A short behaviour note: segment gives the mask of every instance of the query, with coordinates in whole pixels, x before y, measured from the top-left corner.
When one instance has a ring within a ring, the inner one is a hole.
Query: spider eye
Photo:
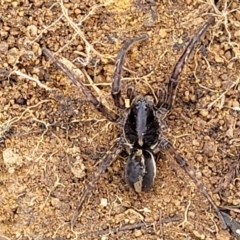
[[[136,152],[132,153],[129,157],[127,162],[125,171],[126,179],[127,183],[137,192],[147,191],[153,184],[155,176],[156,176],[156,166],[154,157],[152,153],[148,151],[137,150]]]

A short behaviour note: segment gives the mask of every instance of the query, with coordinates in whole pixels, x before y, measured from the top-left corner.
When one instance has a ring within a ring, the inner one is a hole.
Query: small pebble
[[[6,53],[8,50],[8,43],[4,42],[1,42],[0,45],[0,52],[2,53]]]
[[[226,51],[224,55],[227,60],[230,60],[232,58],[231,51],[229,50],[227,51]]]
[[[240,37],[240,30],[236,30],[238,31],[235,31],[234,35],[236,38]]]
[[[159,34],[159,35],[161,38],[165,38],[167,34],[167,33],[166,29],[160,29]]]
[[[37,30],[38,32],[37,26],[33,25],[31,25],[27,27],[27,35],[30,37],[35,37],[37,34]]]
[[[18,2],[17,1],[13,1],[12,3],[12,7],[15,8],[18,6]]]
[[[51,205],[56,208],[59,208],[61,203],[59,199],[57,198],[51,198]]]
[[[232,107],[236,108],[240,108],[238,107],[240,106],[238,101],[237,100],[233,100],[232,105]]]
[[[197,230],[193,230],[193,234],[198,238],[204,240],[205,239],[205,235],[204,234],[200,234]]]
[[[232,68],[233,70],[234,62],[230,62],[227,66],[227,68],[231,70]]]
[[[20,97],[16,99],[15,98],[15,102],[14,100],[15,104],[22,105],[26,105],[27,104],[27,100],[24,98]]]
[[[221,74],[220,77],[223,81],[227,81],[228,79],[228,75],[226,74]]]
[[[20,54],[20,51],[16,48],[11,48],[8,52],[7,56],[7,60],[8,64],[14,64],[17,60]]]
[[[101,207],[106,207],[108,203],[107,199],[105,198],[101,198],[101,202],[100,203]]]
[[[235,16],[238,21],[240,21],[240,12],[238,11],[236,11]]]
[[[139,237],[142,236],[142,231],[140,229],[136,229],[134,232],[135,237]]]
[[[209,110],[204,109],[200,110],[200,114],[204,117],[208,116],[209,112],[207,111]]]
[[[200,144],[195,138],[192,142],[193,145],[196,146],[200,146]]]
[[[0,97],[0,105],[2,105],[2,106],[6,104],[7,104],[8,101],[7,98],[3,97]]]

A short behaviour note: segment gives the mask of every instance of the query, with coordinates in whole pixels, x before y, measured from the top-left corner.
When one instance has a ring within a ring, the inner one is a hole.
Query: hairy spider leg
[[[85,200],[89,195],[92,191],[102,174],[103,173],[104,173],[109,166],[115,161],[122,151],[123,150],[121,140],[123,138],[120,138],[116,139],[114,144],[113,145],[100,162],[97,170],[92,177],[92,179],[87,185],[84,189],[77,206],[74,212],[73,216],[71,220],[71,228],[73,228],[79,215],[81,208]]]
[[[208,21],[204,24],[192,38],[188,44],[186,48],[175,65],[171,74],[169,80],[167,91],[164,101],[161,103],[159,100],[158,106],[160,113],[162,113],[165,117],[168,113],[172,108],[173,103],[176,93],[176,91],[178,83],[178,78],[182,71],[182,70],[190,55],[194,49],[196,45],[196,44],[204,33],[214,21],[214,16],[210,16]]]
[[[47,48],[43,47],[42,50],[43,54],[51,60],[56,66],[58,68],[78,87],[83,93],[87,99],[89,101],[94,105],[96,109],[104,115],[108,120],[112,122],[116,122],[119,120],[119,116],[113,112],[111,111],[98,100],[86,86],[84,86],[80,79],[73,74],[67,67],[54,57],[53,53],[49,50]]]
[[[178,164],[189,176],[193,181],[197,187],[197,188],[206,198],[209,202],[217,214],[219,219],[221,222],[223,229],[227,229],[227,228],[235,234],[239,234],[237,236],[239,240],[240,235],[238,232],[234,232],[233,229],[234,226],[240,226],[238,222],[235,220],[232,222],[235,224],[229,224],[229,219],[227,218],[232,218],[226,213],[221,211],[219,207],[215,204],[212,198],[209,194],[206,187],[205,186],[201,180],[197,177],[196,170],[188,164],[186,160],[174,149],[171,143],[170,144],[169,142],[167,147],[169,152],[173,154],[175,159]]]
[[[174,148],[168,140],[161,137],[158,143],[153,150],[153,153],[156,154],[164,150],[168,150],[174,157],[179,166],[182,168],[193,181],[197,187],[197,188],[208,201],[211,205],[217,214],[219,219],[221,222],[224,229],[228,229],[240,240],[240,234],[236,230],[240,225],[237,221],[233,219],[226,213],[220,210],[220,209],[214,202],[212,198],[209,194],[206,187],[201,180],[197,177],[196,170],[191,166],[188,163]],[[172,107],[178,83],[178,78],[183,68],[194,48],[196,44],[204,33],[210,26],[214,22],[214,18],[212,15],[207,22],[203,25],[190,41],[185,50],[174,67],[169,79],[168,87],[167,92],[165,96],[165,99],[162,103],[160,99],[157,106],[159,107],[159,111],[164,118],[168,113]]]
[[[139,37],[133,38],[128,41],[123,45],[118,54],[116,60],[115,68],[113,76],[112,87],[111,93],[115,104],[118,107],[123,109],[125,108],[125,104],[123,99],[121,95],[121,77],[122,69],[125,57],[129,49],[134,43],[148,39],[148,35],[146,34],[143,35]]]
[[[232,232],[233,232],[237,239],[240,239],[240,235],[236,230],[236,228],[240,227],[240,225],[237,221],[233,219],[226,213],[222,211],[221,212],[221,208],[217,206],[214,202],[212,198],[209,194],[206,187],[202,181],[202,180],[197,177],[197,174],[195,169],[191,166],[188,163],[178,152],[172,145],[170,141],[164,138],[160,138],[159,142],[153,150],[153,153],[156,154],[163,151],[167,151],[173,155],[175,160],[177,163],[187,174],[193,181],[197,188],[201,193],[208,201],[211,205],[217,214],[218,217],[221,222],[223,229],[227,229],[227,228]]]

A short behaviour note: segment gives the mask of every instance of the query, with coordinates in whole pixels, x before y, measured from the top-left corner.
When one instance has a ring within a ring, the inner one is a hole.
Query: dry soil
[[[91,0],[64,0],[60,1],[26,0],[1,0],[0,11],[0,214],[0,239],[125,239],[144,239],[185,240],[210,239],[225,240],[234,239],[220,224],[208,202],[199,192],[194,184],[168,153],[163,154],[157,161],[158,172],[154,186],[147,193],[137,194],[129,188],[124,179],[124,170],[126,155],[119,156],[116,162],[105,172],[84,204],[75,226],[72,230],[69,223],[84,188],[93,175],[98,163],[122,131],[118,125],[110,122],[89,103],[79,89],[42,55],[42,47],[46,47],[55,53],[57,57],[67,59],[86,75],[85,83],[98,98],[111,109],[123,116],[123,112],[114,107],[110,92],[115,57],[124,42],[128,39],[146,33],[150,36],[148,40],[134,45],[127,55],[122,85],[123,96],[126,97],[126,88],[130,85],[135,86],[137,92],[153,94],[159,87],[165,88],[174,65],[191,37],[207,19],[209,13],[215,15],[215,22],[209,29],[198,45],[181,74],[178,90],[173,109],[166,119],[165,134],[178,150],[197,171],[218,206],[240,205],[240,184],[238,170],[240,131],[239,103],[240,57],[240,17],[239,0],[219,1],[219,10],[213,7],[211,1],[191,0],[156,1],[152,0],[123,0],[119,1]],[[237,211],[230,211],[232,218],[239,219]],[[131,230],[120,228],[124,226],[135,228]],[[140,223],[150,223],[145,226],[137,227]],[[162,223],[167,219],[171,219],[169,223]]]

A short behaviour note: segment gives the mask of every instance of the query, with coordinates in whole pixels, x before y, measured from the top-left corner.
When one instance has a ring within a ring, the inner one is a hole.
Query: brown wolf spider
[[[203,183],[196,175],[195,169],[189,165],[185,159],[176,151],[170,141],[163,136],[161,131],[162,121],[172,108],[178,82],[178,78],[186,62],[200,38],[213,22],[214,18],[210,17],[208,21],[202,26],[188,44],[186,48],[177,62],[170,76],[167,91],[167,93],[156,102],[151,95],[141,96],[136,96],[133,88],[127,88],[127,96],[130,101],[130,107],[126,109],[121,93],[121,74],[125,56],[128,50],[134,43],[148,39],[148,35],[143,35],[132,39],[126,42],[120,50],[117,57],[115,70],[113,76],[112,88],[111,93],[116,106],[127,111],[127,117],[123,120],[121,117],[104,106],[92,93],[69,69],[53,56],[49,50],[45,48],[42,49],[44,54],[82,91],[87,99],[93,104],[98,111],[110,121],[120,124],[123,128],[123,132],[102,160],[97,171],[90,182],[85,188],[71,221],[71,227],[73,227],[77,219],[81,207],[85,199],[91,192],[101,175],[117,158],[120,153],[124,150],[129,154],[125,170],[126,180],[129,185],[137,192],[147,191],[153,184],[156,173],[156,168],[155,159],[160,152],[165,151],[169,151],[174,157],[179,166],[187,173],[194,182],[198,189],[207,199],[215,211],[222,224],[224,229],[228,229],[239,239],[240,224],[236,221],[231,219],[229,215],[223,211],[223,208],[218,207],[214,202]]]

